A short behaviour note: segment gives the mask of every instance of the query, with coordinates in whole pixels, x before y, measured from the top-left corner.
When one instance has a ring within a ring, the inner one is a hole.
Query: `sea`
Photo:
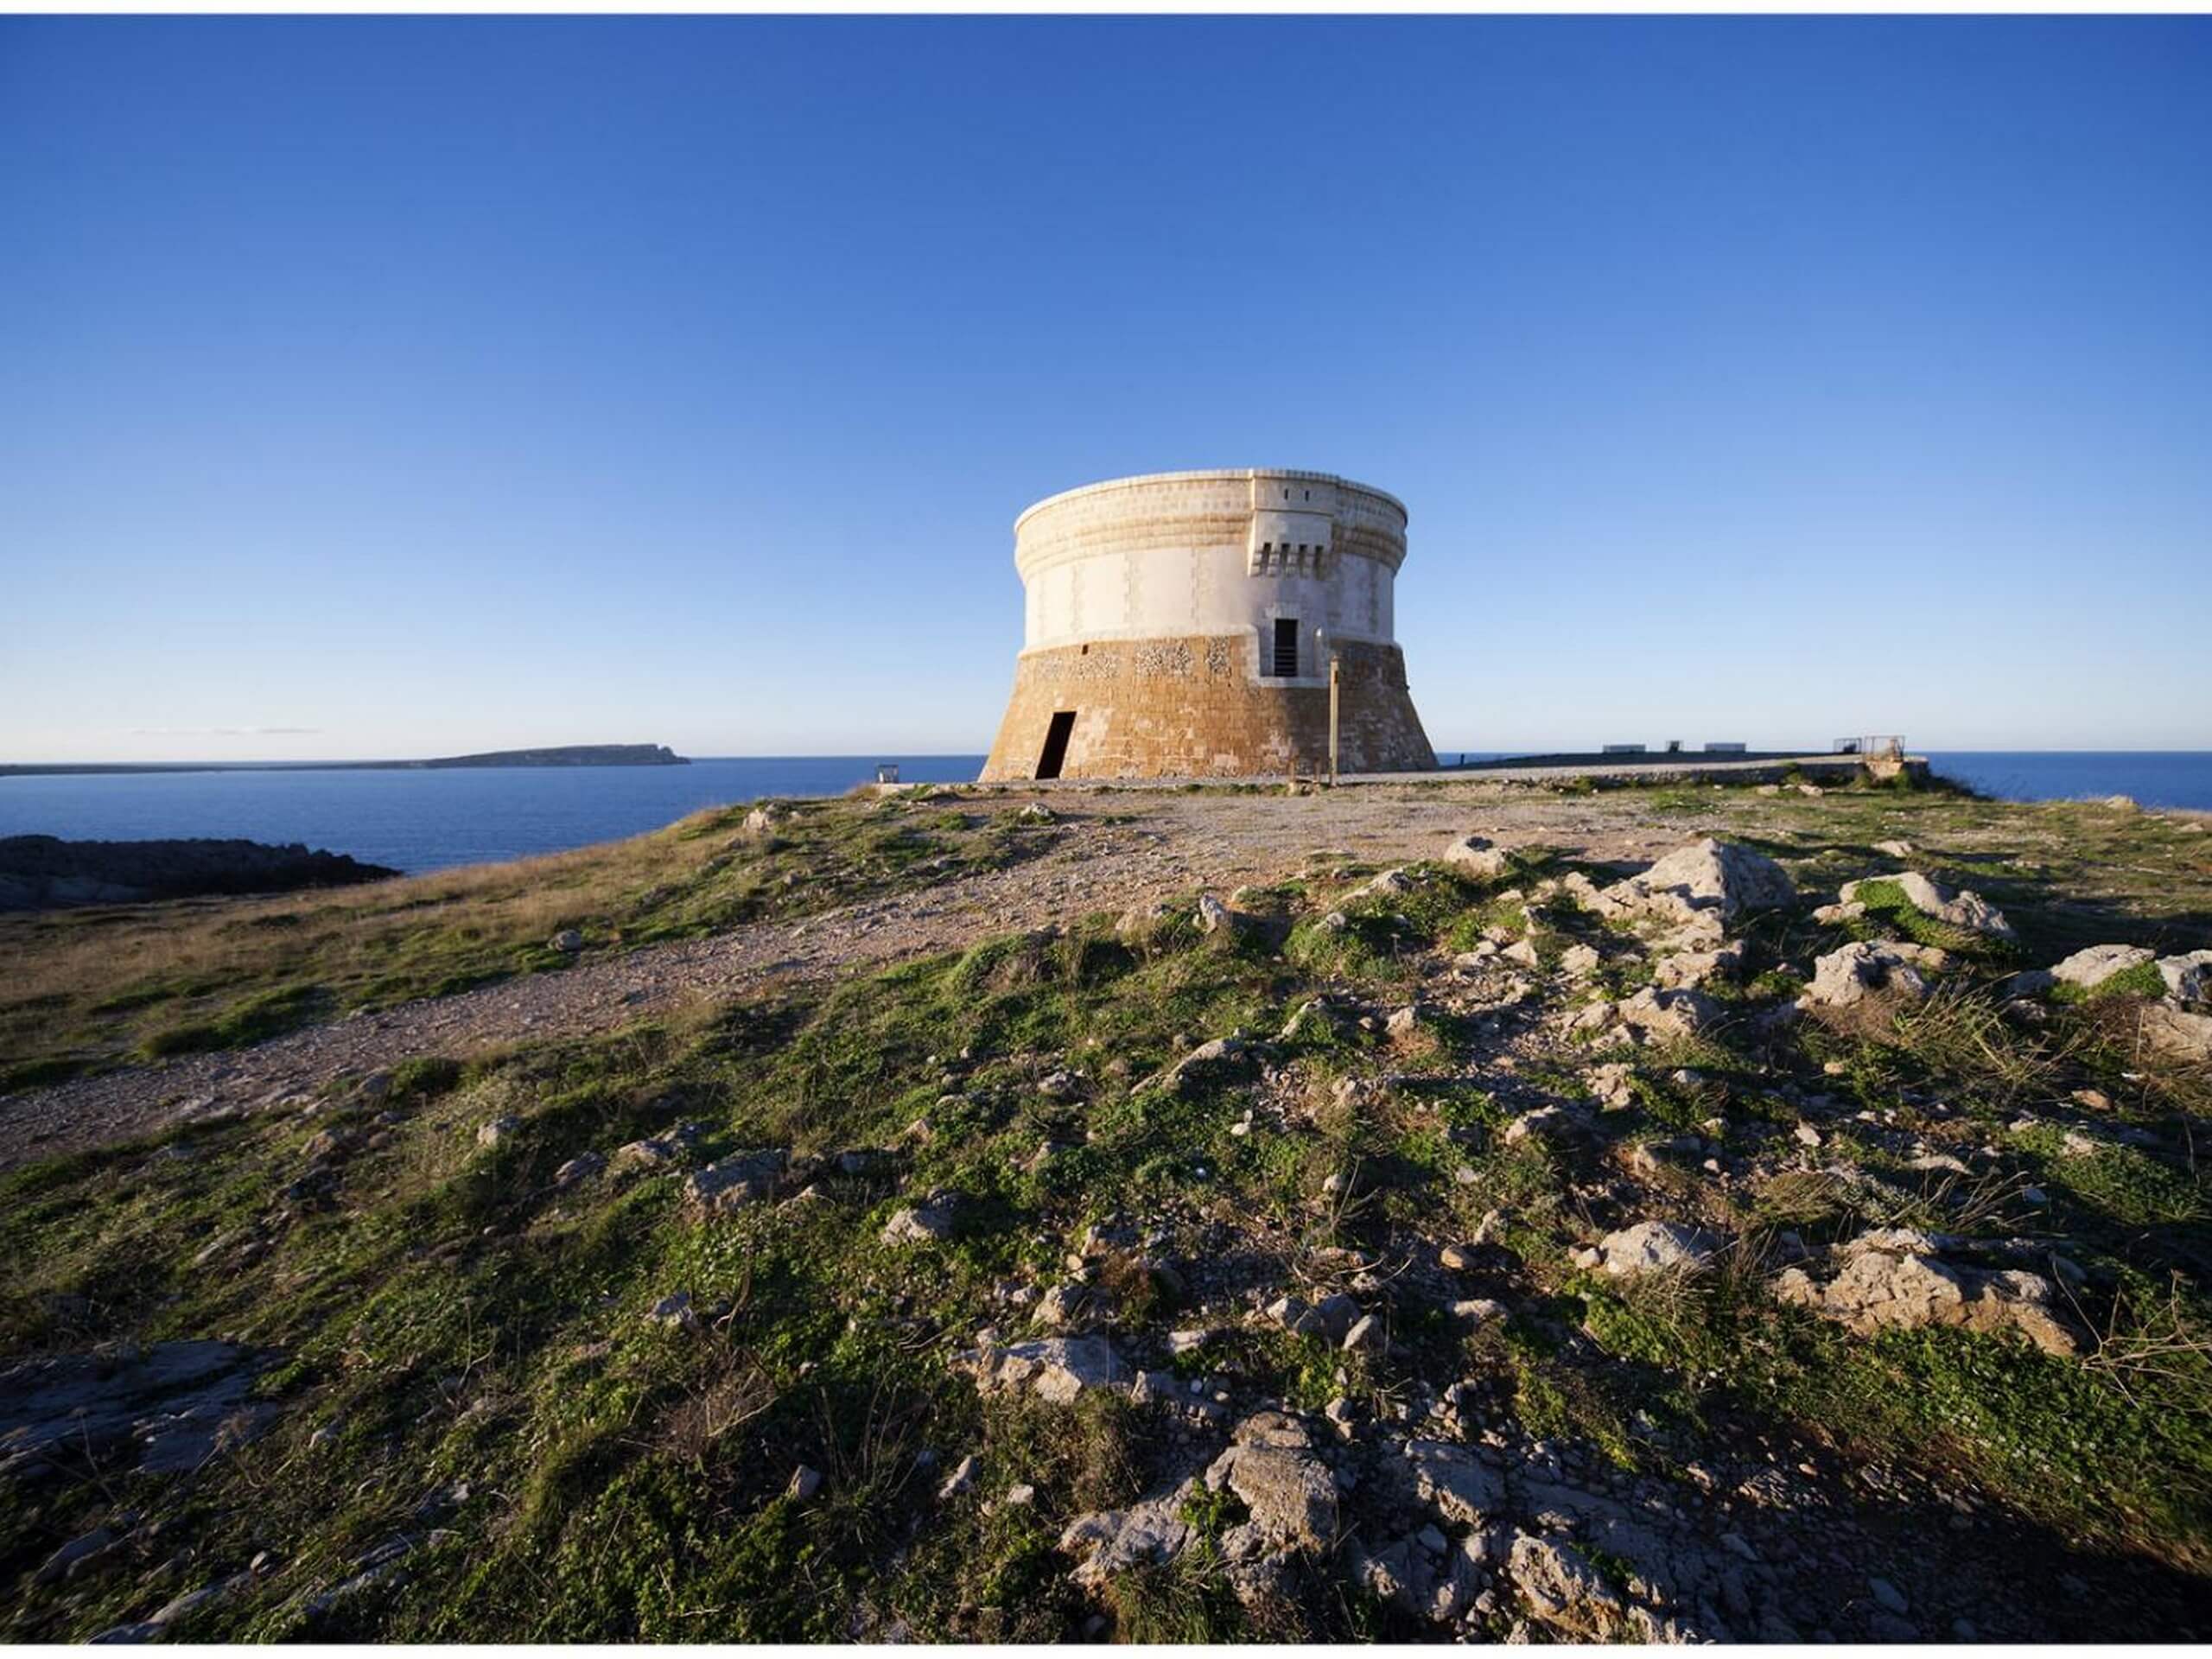
[[[879,763],[896,763],[903,782],[951,782],[974,779],[985,757],[969,755],[701,758],[684,766],[392,770],[320,769],[306,766],[221,772],[0,776],[0,836],[41,833],[68,839],[240,838],[324,849],[411,874],[556,851],[652,830],[702,808],[769,797],[836,795],[874,779]],[[2129,796],[2145,806],[2212,810],[2212,752],[1938,752],[1929,756],[1935,771],[1995,798],[2024,800]],[[1490,752],[1444,750],[1444,760],[1499,758]]]

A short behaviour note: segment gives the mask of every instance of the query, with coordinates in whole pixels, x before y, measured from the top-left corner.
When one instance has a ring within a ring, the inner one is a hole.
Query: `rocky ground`
[[[0,1297],[0,1631],[15,1637],[767,1638],[2089,1639],[2212,1631],[2212,1232],[2197,1151],[2212,1127],[2212,863],[2202,821],[2110,805],[2023,808],[1892,790],[1643,789],[1583,797],[1459,784],[1292,798],[1278,792],[918,794],[734,814],[726,849],[649,890],[746,875],[749,919],[642,948],[580,914],[511,978],[160,1065],[129,1065],[0,1100],[0,1240],[22,1266]],[[843,861],[926,826],[930,858],[892,865],[803,915],[762,906],[801,855]]]

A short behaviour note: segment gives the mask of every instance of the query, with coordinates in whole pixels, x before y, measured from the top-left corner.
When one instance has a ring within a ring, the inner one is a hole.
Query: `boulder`
[[[1127,1387],[1127,1372],[1109,1341],[1101,1337],[1045,1338],[1002,1347],[988,1344],[955,1355],[951,1365],[973,1376],[980,1395],[1027,1392],[1051,1403],[1067,1404],[1086,1391]]]
[[[1970,890],[1945,888],[1920,873],[1908,871],[1897,874],[1847,883],[1838,891],[1840,904],[1864,903],[1863,891],[1875,881],[1896,886],[1913,909],[1933,918],[1965,931],[2012,942],[2017,937],[2012,925],[1998,909]]]
[[[1036,1324],[1050,1328],[1063,1329],[1078,1325],[1093,1313],[1096,1293],[1087,1286],[1065,1284],[1050,1288],[1039,1297],[1033,1318]]]
[[[1339,1345],[1344,1352],[1378,1353],[1387,1350],[1389,1341],[1387,1331],[1378,1315],[1366,1314],[1358,1318],[1344,1334]]]
[[[779,1148],[741,1152],[696,1171],[684,1184],[686,1205],[707,1215],[726,1214],[772,1197],[786,1170],[787,1154]]]
[[[970,1454],[963,1458],[939,1488],[938,1496],[940,1501],[950,1501],[972,1491],[977,1479],[980,1465],[978,1458]]]
[[[1234,1036],[1209,1040],[1190,1052],[1166,1071],[1137,1085],[1139,1090],[1157,1086],[1179,1094],[1192,1084],[1227,1078],[1252,1072],[1262,1061],[1274,1058],[1275,1051],[1269,1046]]]
[[[1563,1105],[1556,1104],[1536,1109],[1519,1115],[1509,1122],[1502,1134],[1503,1143],[1511,1146],[1532,1138],[1547,1144],[1561,1144],[1591,1134],[1591,1128],[1587,1118]]]
[[[523,1127],[523,1119],[514,1115],[504,1115],[484,1123],[478,1128],[476,1139],[480,1147],[494,1148],[506,1143],[518,1134]]]
[[[1794,905],[1797,895],[1789,876],[1774,861],[1747,847],[1707,837],[1672,851],[1644,871],[1599,892],[1600,907],[1686,921],[1709,913],[1723,925],[1731,925],[1752,912]]]
[[[1614,1006],[1614,1015],[1619,1021],[1643,1036],[1664,1039],[1693,1037],[1713,1023],[1720,1012],[1718,1006],[1699,991],[1647,987]]]
[[[1268,1306],[1265,1311],[1268,1318],[1283,1329],[1297,1335],[1325,1336],[1326,1322],[1319,1313],[1302,1299],[1294,1295],[1285,1295]]]
[[[1239,1424],[1232,1437],[1234,1443],[1205,1471],[1205,1483],[1210,1490],[1229,1489],[1248,1506],[1252,1522],[1270,1544],[1280,1548],[1319,1552],[1332,1546],[1337,1532],[1337,1490],[1333,1476],[1312,1449],[1310,1438],[1301,1424],[1281,1412],[1262,1412]]]
[[[2054,965],[2050,971],[2052,980],[2090,989],[2115,976],[2153,959],[2154,953],[2145,948],[2119,944],[2101,944],[2082,949]]]
[[[1788,1268],[1775,1281],[1777,1299],[1809,1309],[1865,1337],[1887,1330],[1948,1325],[1988,1332],[2018,1332],[2048,1353],[2070,1356],[2081,1351],[2081,1338],[2060,1313],[2050,1281],[2024,1269],[1993,1270],[1947,1262],[1938,1255],[1939,1241],[1910,1229],[1880,1229],[1840,1246],[1841,1269],[1824,1285],[1803,1268]]]
[[[1648,1220],[1605,1236],[1597,1246],[1604,1271],[1616,1276],[1628,1276],[1683,1266],[1698,1267],[1708,1262],[1725,1241],[1701,1229],[1671,1222]]]
[[[1213,894],[1205,893],[1198,899],[1196,917],[1197,925],[1202,932],[1211,934],[1224,931],[1234,932],[1241,931],[1248,925],[1249,918],[1231,908]]]
[[[2184,1007],[2212,1004],[2212,950],[2201,950],[2157,959],[2156,966],[2169,997]]]
[[[698,1125],[687,1123],[661,1135],[625,1144],[613,1154],[611,1166],[619,1172],[656,1171],[668,1168],[681,1160],[684,1151],[695,1142],[702,1132]]]
[[[1150,944],[1158,934],[1172,924],[1178,912],[1164,902],[1153,901],[1131,907],[1118,918],[1115,928],[1116,938],[1126,944],[1139,947]]]
[[[1479,879],[1495,879],[1506,874],[1510,868],[1509,855],[1481,836],[1470,835],[1456,838],[1448,844],[1443,856],[1443,861]]]
[[[1478,1526],[1506,1506],[1507,1494],[1503,1473],[1486,1451],[1440,1440],[1416,1438],[1404,1446],[1408,1469],[1418,1501],[1434,1509],[1447,1522]]]
[[[1091,1512],[1079,1516],[1063,1531],[1058,1546],[1077,1560],[1071,1579],[1086,1588],[1097,1589],[1116,1575],[1134,1568],[1164,1564],[1173,1560],[1191,1542],[1192,1530],[1180,1516],[1196,1485],[1188,1479],[1173,1490],[1122,1510]]]
[[[2164,1002],[2144,1004],[2138,1029],[2144,1042],[2153,1050],[2185,1061],[2212,1061],[2212,1014],[2201,1014],[2174,1007]]]
[[[963,1195],[949,1189],[931,1192],[920,1205],[898,1210],[888,1220],[880,1234],[885,1243],[895,1243],[945,1241],[954,1236]]]
[[[1908,944],[1866,941],[1850,944],[1816,958],[1813,982],[1797,1001],[1800,1008],[1851,1007],[1875,995],[1913,1002],[1925,999],[1929,988],[1921,969],[1934,970],[1948,963],[1948,957],[1939,950]]]
[[[689,1293],[678,1291],[659,1300],[648,1313],[648,1319],[653,1324],[673,1329],[696,1330],[700,1325]]]
[[[571,1186],[596,1176],[606,1168],[606,1158],[595,1151],[586,1151],[564,1162],[555,1173],[552,1182],[556,1188]]]
[[[1516,1535],[1510,1550],[1509,1567],[1516,1589],[1535,1616],[1547,1624],[1579,1637],[1595,1640],[1609,1634],[1623,1612],[1620,1597],[1592,1565],[1572,1544],[1562,1540],[1522,1532]]]
[[[1742,945],[1731,944],[1707,951],[1683,952],[1662,958],[1655,964],[1655,980],[1659,988],[1673,989],[1695,989],[1717,978],[1735,978],[1740,974],[1745,958]]]

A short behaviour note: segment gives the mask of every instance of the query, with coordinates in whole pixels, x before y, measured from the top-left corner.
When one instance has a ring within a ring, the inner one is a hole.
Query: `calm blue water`
[[[972,781],[984,756],[710,758],[684,766],[500,768],[423,771],[328,770],[0,777],[0,836],[41,833],[73,839],[238,837],[277,843],[301,842],[413,873],[560,850],[653,830],[701,808],[771,796],[836,795],[874,777],[877,761],[897,759],[904,781]]]
[[[1982,793],[2005,799],[2032,800],[2128,795],[2143,806],[2212,810],[2212,752],[1930,752],[1931,768]]]
[[[209,836],[308,844],[412,872],[559,850],[648,831],[701,808],[772,796],[835,795],[871,778],[880,756],[709,759],[680,767],[372,771],[314,770],[0,778],[0,836],[39,832],[81,840]],[[1936,753],[1929,757],[1936,770],[1993,796],[2020,799],[2131,795],[2143,805],[2212,810],[2212,752],[2172,753]],[[982,764],[982,755],[898,757],[905,781],[946,782],[972,779]]]

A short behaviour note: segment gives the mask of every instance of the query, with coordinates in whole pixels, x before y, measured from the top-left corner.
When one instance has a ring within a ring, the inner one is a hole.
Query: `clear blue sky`
[[[0,20],[0,759],[378,756],[569,741],[665,741],[690,753],[980,751],[1001,713],[1021,624],[1010,522],[1030,499],[1103,476],[1193,466],[1287,465],[1342,472],[1399,493],[1412,512],[1398,613],[1416,700],[1440,749],[1727,737],[1770,744],[1894,728],[1925,747],[2212,747],[2212,34],[2206,20]]]

